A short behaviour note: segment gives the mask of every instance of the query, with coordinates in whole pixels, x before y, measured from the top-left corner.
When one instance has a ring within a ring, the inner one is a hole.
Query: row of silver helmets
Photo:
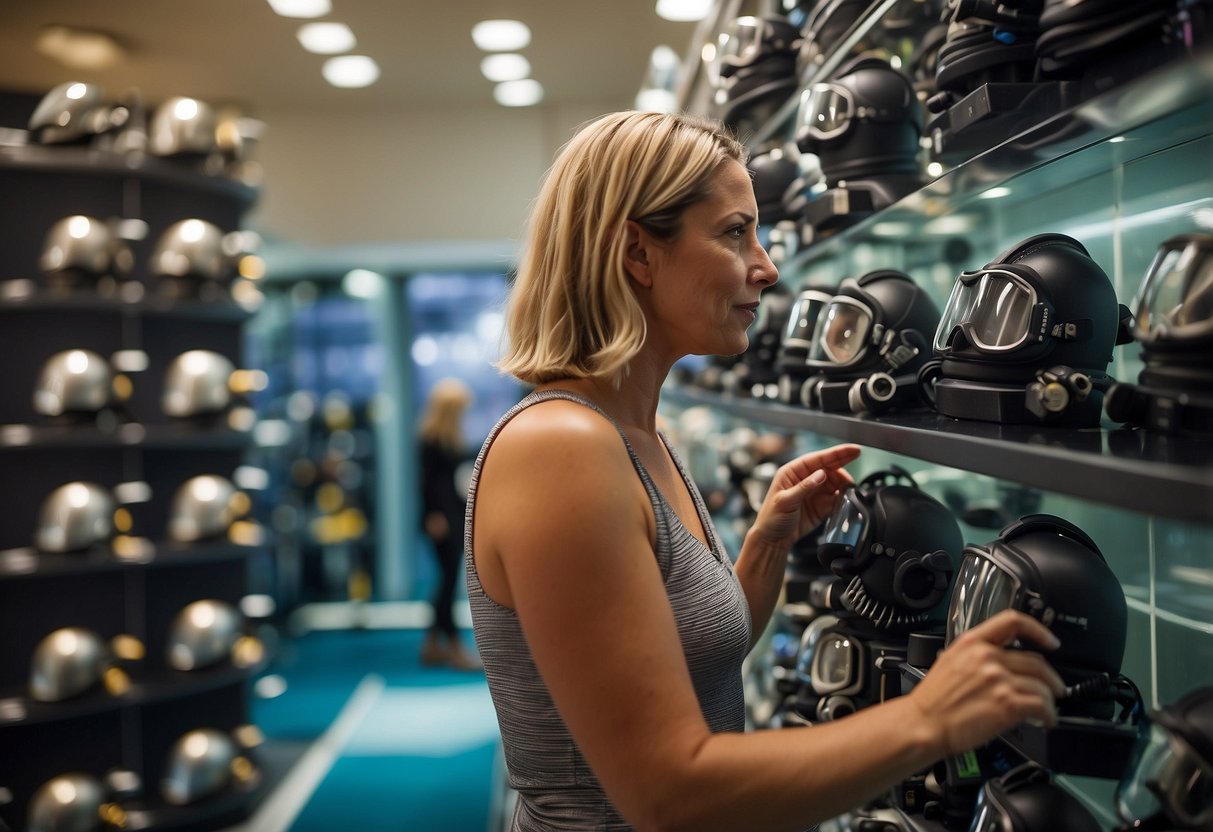
[[[93,350],[77,348],[55,352],[44,361],[39,371],[33,396],[34,413],[49,422],[80,422],[88,420],[105,411],[123,411],[133,392],[134,386],[128,374],[116,370],[112,362]],[[183,351],[170,359],[162,380],[159,401],[163,413],[174,420],[205,420],[231,417],[234,410],[249,411],[244,401],[252,393],[264,389],[268,382],[264,371],[237,369],[229,358],[214,350],[195,349]]]
[[[226,175],[252,185],[261,183],[260,167],[252,160],[253,149],[264,131],[264,124],[238,112],[217,109],[207,102],[192,97],[174,96],[149,107],[137,89],[128,90],[119,100],[110,100],[99,85],[71,80],[57,86],[43,96],[29,119],[28,128],[31,142],[47,146],[86,145],[122,154],[146,154],[194,167],[204,173]]]
[[[164,775],[159,785],[159,797],[171,806],[189,806],[230,791],[246,791],[256,786],[262,774],[252,752],[264,741],[256,726],[245,724],[228,731],[208,726],[195,728],[176,738],[165,754],[163,765]],[[134,827],[133,817],[124,806],[132,799],[142,803],[143,787],[134,771],[114,770],[101,777],[85,772],[63,773],[43,783],[31,796],[26,815],[26,832],[96,832]]]
[[[163,230],[156,241],[147,263],[148,274],[155,280],[158,293],[174,297],[210,300],[224,297],[236,276],[259,277],[262,270],[260,260],[253,254],[260,245],[259,235],[250,231],[224,232],[208,220],[188,218],[173,223]],[[135,266],[131,245],[132,228],[137,233],[146,231],[145,224],[116,218],[105,220],[84,215],[69,215],[55,222],[46,234],[38,264],[49,289],[62,292],[106,290],[130,278]]]
[[[33,544],[38,551],[49,553],[78,553],[109,545],[115,536],[131,531],[132,521],[129,511],[111,490],[95,482],[76,480],[58,486],[43,498],[38,514]],[[214,474],[192,476],[175,488],[168,507],[168,517],[165,531],[166,539],[178,543],[200,543],[232,536],[235,529],[238,537],[244,538],[243,530],[234,528],[249,514],[252,500],[226,477]]]

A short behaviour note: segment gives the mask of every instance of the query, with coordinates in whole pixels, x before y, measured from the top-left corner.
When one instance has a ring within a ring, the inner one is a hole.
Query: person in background
[[[845,469],[861,452],[849,443],[798,456],[780,465],[735,561],[723,550],[702,499],[658,426],[659,393],[674,363],[685,355],[732,355],[745,351],[761,293],[779,278],[757,235],[757,206],[742,147],[720,124],[678,114],[627,112],[603,116],[583,128],[558,154],[535,203],[507,313],[508,348],[498,367],[535,388],[504,415],[487,437],[472,471],[464,549],[474,631],[500,727],[510,784],[518,793],[513,830],[798,830],[856,807],[938,760],[971,749],[1025,719],[1053,725],[1063,683],[1039,652],[1005,648],[1015,640],[1057,645],[1044,625],[1018,612],[1004,612],[969,630],[942,652],[929,673],[912,691],[835,722],[775,731],[745,731],[741,663],[766,626],[780,591],[790,547],[829,514],[837,496],[854,481]]]
[[[422,503],[422,529],[433,547],[439,569],[439,579],[432,601],[434,619],[422,646],[420,661],[425,666],[446,666],[458,669],[480,669],[480,662],[463,644],[453,616],[453,607],[461,563],[465,501],[457,477],[460,466],[467,461],[469,450],[466,446],[462,424],[463,416],[473,399],[470,389],[460,380],[448,377],[435,382],[430,392],[420,421],[419,448]]]

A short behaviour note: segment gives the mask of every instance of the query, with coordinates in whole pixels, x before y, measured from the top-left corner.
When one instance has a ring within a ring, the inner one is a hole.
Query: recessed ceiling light
[[[485,56],[481,62],[481,73],[489,80],[495,82],[513,81],[523,79],[530,75],[531,68],[528,60],[523,56],[516,53],[497,53]]]
[[[312,18],[324,16],[331,11],[330,0],[267,0],[274,12],[283,17],[300,18]]]
[[[114,38],[103,32],[85,30],[62,25],[47,25],[39,31],[35,43],[38,51],[65,66],[76,69],[100,70],[108,68],[120,62],[124,56],[124,49]]]
[[[328,59],[322,67],[323,76],[333,86],[344,88],[356,88],[368,86],[378,79],[380,72],[378,66],[374,60],[369,57],[360,55],[345,55]]]
[[[472,26],[472,39],[481,50],[494,52],[512,52],[524,48],[530,43],[531,32],[525,24],[516,20],[495,19],[482,21]]]
[[[503,106],[518,107],[532,106],[542,100],[544,91],[541,84],[535,80],[530,78],[499,83],[494,89],[494,99]]]
[[[635,101],[635,109],[642,112],[675,112],[678,108],[678,102],[677,95],[672,91],[659,88],[647,88],[641,90],[637,95]]]
[[[337,54],[350,51],[356,44],[356,39],[349,27],[345,23],[333,22],[315,22],[305,24],[298,29],[297,38],[304,49],[315,54]]]
[[[656,13],[664,19],[677,22],[696,21],[701,20],[707,16],[712,4],[712,0],[657,0],[656,7]]]

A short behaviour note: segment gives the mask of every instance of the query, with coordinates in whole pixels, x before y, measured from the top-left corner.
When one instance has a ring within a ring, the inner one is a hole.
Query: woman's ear
[[[642,286],[648,287],[652,285],[651,268],[649,258],[649,247],[651,243],[651,238],[639,224],[631,219],[625,222],[625,250],[624,265],[630,277]]]

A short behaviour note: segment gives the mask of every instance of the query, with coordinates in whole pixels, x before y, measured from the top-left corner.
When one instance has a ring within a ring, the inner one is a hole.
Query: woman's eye
[[[729,229],[726,234],[736,239],[741,239],[744,235],[746,230],[745,226],[740,225]]]

